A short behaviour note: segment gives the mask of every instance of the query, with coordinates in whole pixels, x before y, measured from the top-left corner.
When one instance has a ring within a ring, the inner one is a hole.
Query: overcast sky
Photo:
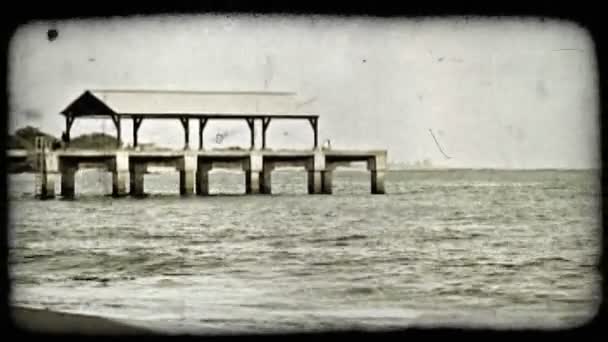
[[[12,39],[9,63],[9,130],[31,124],[59,137],[66,124],[59,112],[86,89],[113,89],[293,91],[308,103],[306,109],[319,114],[320,141],[330,138],[333,148],[387,148],[390,162],[411,162],[428,158],[433,164],[455,167],[521,168],[586,168],[599,166],[599,108],[594,44],[586,31],[573,23],[534,19],[484,19],[464,21],[458,18],[436,19],[386,19],[325,17],[243,16],[222,16],[125,18],[32,23],[20,28]],[[307,122],[272,122],[268,134],[269,147],[311,147],[312,132]],[[141,125],[139,141],[178,147],[183,145],[183,131],[178,121],[147,121]],[[223,144],[248,146],[249,138],[245,122],[209,122],[206,131],[206,143],[214,144],[216,132],[228,130],[231,134]],[[98,131],[116,134],[111,121],[76,120],[71,136]],[[128,144],[131,138],[129,121],[123,124],[123,136]],[[51,41],[46,37],[49,28],[58,29],[58,37]],[[191,146],[198,146],[194,122],[191,131]]]

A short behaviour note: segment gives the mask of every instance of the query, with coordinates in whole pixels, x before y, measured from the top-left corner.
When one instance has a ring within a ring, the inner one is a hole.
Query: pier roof
[[[62,111],[63,115],[80,118],[85,117],[116,116],[131,118],[230,118],[241,119],[270,117],[275,118],[315,118],[319,116],[301,111],[296,94],[292,92],[244,91],[172,91],[150,90],[87,90]]]
[[[300,109],[307,102],[299,102],[294,92],[244,91],[181,91],[149,90],[87,90],[60,112],[66,119],[65,140],[69,142],[70,130],[75,119],[110,117],[116,126],[117,134],[117,145],[121,140],[121,119],[133,119],[133,144],[137,147],[139,127],[144,119],[179,119],[184,129],[185,148],[189,147],[189,119],[195,119],[199,121],[198,135],[199,139],[199,149],[203,149],[203,132],[208,119],[245,119],[250,129],[251,146],[254,146],[255,120],[262,120],[262,148],[266,148],[266,131],[272,119],[306,119],[312,127],[314,136],[314,148],[318,147],[318,115],[306,113]]]

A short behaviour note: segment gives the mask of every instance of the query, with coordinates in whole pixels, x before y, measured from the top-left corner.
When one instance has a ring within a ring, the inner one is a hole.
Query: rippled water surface
[[[597,174],[590,171],[423,171],[389,172],[386,178],[386,195],[369,195],[369,176],[364,172],[343,172],[335,174],[333,195],[306,195],[306,172],[274,172],[273,195],[235,196],[245,191],[243,174],[218,173],[211,175],[212,192],[218,196],[182,198],[178,194],[178,174],[146,175],[147,199],[109,198],[111,176],[90,170],[77,174],[77,200],[34,200],[34,175],[22,174],[10,176],[12,300],[15,304],[137,320],[171,331],[188,332],[304,330],[354,328],[379,329],[434,324],[510,326],[570,326],[591,318],[600,302],[599,275],[595,267],[600,254],[599,193]]]

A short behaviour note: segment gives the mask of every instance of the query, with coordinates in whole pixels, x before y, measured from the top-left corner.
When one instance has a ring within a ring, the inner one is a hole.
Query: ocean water
[[[34,175],[26,174],[9,176],[11,300],[14,304],[124,319],[172,333],[226,333],[304,331],[351,329],[390,329],[414,326],[571,327],[592,319],[600,302],[600,276],[596,268],[599,259],[601,240],[598,173],[593,171],[396,171],[386,174],[386,195],[369,195],[369,175],[365,172],[336,172],[333,195],[307,195],[305,172],[273,172],[273,195],[240,196],[244,191],[244,174],[218,173],[211,176],[211,191],[217,196],[182,198],[178,194],[178,173],[146,175],[147,199],[110,198],[111,175],[95,171],[79,172],[76,177],[77,200],[34,200]]]

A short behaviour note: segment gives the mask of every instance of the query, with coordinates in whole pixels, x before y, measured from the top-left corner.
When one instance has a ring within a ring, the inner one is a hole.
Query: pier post
[[[77,167],[74,165],[66,165],[61,168],[61,196],[65,198],[73,198],[75,194],[75,174],[77,171]]]
[[[326,168],[326,171],[321,172],[322,184],[322,193],[325,194],[332,194],[333,190],[332,191],[333,185],[333,170],[329,168]]]
[[[308,193],[311,194],[320,194],[321,192],[321,171],[309,171],[308,174]]]
[[[371,171],[371,190],[372,194],[385,194],[384,181],[384,179],[385,171]]]
[[[130,182],[130,195],[133,196],[139,197],[144,195],[144,176],[147,169],[147,164],[132,164],[129,172],[130,172],[129,176]]]
[[[179,171],[180,175],[180,195],[190,195],[194,194],[194,189],[195,177],[197,170],[197,155],[193,153],[185,152],[183,157],[183,161]]]
[[[58,175],[58,157],[56,153],[52,152],[46,152],[43,156],[43,163],[41,172],[40,193],[40,199],[49,199],[55,197],[55,181]]]
[[[257,151],[252,150],[250,154],[249,166],[246,171],[246,194],[256,194],[260,193],[260,177],[263,170],[263,158],[262,154]]]
[[[246,173],[246,193],[249,194],[259,194],[260,192],[260,172],[253,171],[251,170],[247,170]]]
[[[129,174],[129,157],[128,152],[124,151],[117,151],[115,155],[114,165],[114,169],[112,171],[112,195],[116,197],[123,196],[127,194],[126,181]]]
[[[209,182],[209,172],[212,168],[212,163],[199,162],[196,173],[196,194],[199,196],[204,196],[209,195],[210,191]]]
[[[266,194],[270,194],[272,193],[271,184],[271,174],[274,169],[274,165],[271,161],[270,163],[264,163],[263,168],[261,182],[260,186],[261,190],[261,193]]]
[[[368,162],[368,168],[370,169],[371,177],[371,194],[385,194],[384,178],[386,169],[386,152],[378,153],[377,155]]]
[[[319,194],[323,193],[323,177],[322,177],[326,167],[325,164],[325,156],[322,151],[316,150],[314,154],[312,170],[308,169],[308,194]]]

